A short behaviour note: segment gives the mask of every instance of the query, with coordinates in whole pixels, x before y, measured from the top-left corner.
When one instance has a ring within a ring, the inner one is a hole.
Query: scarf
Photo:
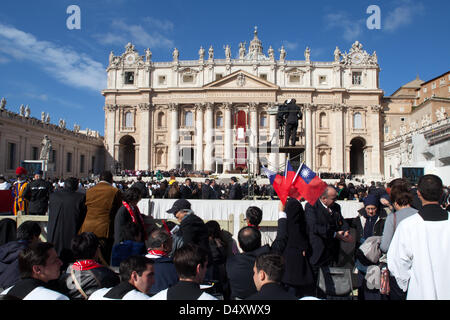
[[[148,254],[155,256],[161,256],[159,257],[167,256],[169,255],[165,252],[161,250],[154,249],[150,249],[149,251],[148,249]]]
[[[80,271],[84,271],[93,269],[98,268],[103,266],[92,259],[89,259],[87,260],[79,260],[74,263],[72,267],[75,270]]]
[[[144,239],[147,240],[148,236],[145,229],[145,225],[141,214],[138,207],[137,206],[133,206],[133,208],[127,203],[124,201],[122,201],[123,206],[126,208],[131,217],[133,223],[138,224],[140,224],[142,228],[144,236]],[[136,217],[137,215],[138,219]],[[136,209],[136,213],[135,211]],[[139,218],[139,222],[138,220]]]

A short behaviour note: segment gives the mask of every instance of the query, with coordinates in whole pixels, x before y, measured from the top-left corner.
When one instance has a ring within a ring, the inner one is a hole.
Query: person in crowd
[[[241,200],[243,197],[241,187],[236,177],[231,177],[231,187],[229,195],[229,199],[232,200]]]
[[[257,257],[253,269],[253,279],[257,292],[246,299],[247,300],[297,300],[298,298],[290,292],[287,292],[281,283],[285,269],[285,264],[284,259],[281,255],[274,253],[265,253]]]
[[[178,244],[183,246],[190,243],[198,245],[204,249],[208,253],[209,261],[212,261],[212,257],[211,252],[209,246],[208,234],[208,230],[203,220],[194,213],[191,209],[191,204],[188,200],[184,199],[180,199],[175,201],[171,209],[167,210],[167,214],[168,213],[174,214],[179,223],[180,230],[176,233],[183,240]],[[176,250],[179,248],[177,246]]]
[[[348,200],[349,198],[349,192],[347,187],[344,181],[340,181],[337,186],[337,200]]]
[[[29,206],[28,215],[46,215],[48,208],[49,197],[53,187],[52,187],[51,183],[41,178],[43,174],[42,170],[37,170],[34,175],[34,180],[28,184],[24,192],[24,197],[29,200]]]
[[[120,238],[123,227],[129,223],[134,223],[139,227],[141,236],[140,242],[145,242],[147,235],[144,220],[144,216],[141,214],[137,205],[141,198],[142,193],[138,188],[132,187],[125,191],[122,198],[122,205],[117,212],[114,221],[114,245],[120,244],[121,240]]]
[[[167,192],[167,197],[165,198],[173,199],[177,199],[181,198],[180,187],[177,181],[173,181],[170,185],[170,186]]]
[[[119,243],[115,244],[112,249],[111,260],[111,267],[115,270],[119,268],[121,262],[125,260],[130,256],[135,255],[145,255],[147,251],[145,244],[142,240],[142,229],[136,224],[132,222],[128,222],[128,223],[122,226],[120,230],[119,238],[118,239]]]
[[[186,178],[184,183],[180,188],[180,198],[187,199],[191,199],[196,197],[197,189],[194,189],[193,184],[192,186],[192,181],[190,178]]]
[[[314,205],[306,203],[305,208],[305,216],[306,220],[308,237],[311,248],[311,254],[309,258],[314,277],[314,283],[317,283],[319,268],[335,266],[338,262],[340,246],[340,241],[349,242],[353,241],[352,237],[349,231],[349,226],[342,216],[340,205],[336,203],[337,196],[337,192],[333,186],[327,186],[323,193],[319,198]]]
[[[245,215],[245,220],[248,226],[254,227],[258,229],[260,229],[260,224],[262,220],[263,216],[263,212],[259,207],[255,206],[251,206],[247,208]],[[270,236],[266,233],[262,236],[262,245],[269,244],[273,241],[272,240]]]
[[[355,265],[358,271],[358,300],[380,300],[381,298],[379,290],[375,288],[370,290],[367,286],[366,276],[368,267],[377,263],[375,263],[370,261],[363,256],[358,249],[365,240],[373,236],[382,236],[386,217],[384,210],[380,209],[380,204],[379,199],[376,193],[371,193],[363,200],[364,206],[358,212],[359,215],[351,220],[351,227],[356,229],[355,241],[356,257]]]
[[[19,213],[23,215],[28,215],[29,201],[25,196],[25,191],[28,185],[28,182],[26,177],[27,173],[26,169],[22,167],[18,167],[16,170],[16,175],[17,179],[14,183],[12,188],[12,192],[14,200],[14,204],[13,209],[14,214],[16,217]]]
[[[0,288],[4,289],[14,285],[20,280],[20,274],[18,264],[18,258],[21,251],[29,245],[40,241],[41,227],[37,222],[31,221],[26,221],[20,225],[17,230],[17,241],[12,241],[0,246]]]
[[[88,300],[147,300],[151,297],[148,294],[154,282],[154,262],[153,260],[141,255],[129,256],[126,260],[121,262],[119,269],[120,273],[120,283],[113,287],[100,289],[91,294]]]
[[[115,272],[97,262],[99,251],[99,242],[97,236],[91,232],[86,232],[73,237],[71,247],[75,262],[69,266],[64,274],[62,274],[59,280],[59,284],[62,292],[72,300],[87,300],[93,292],[101,288],[108,287],[112,287],[119,284],[120,280],[118,276]]]
[[[348,186],[347,185],[349,195],[348,196],[348,200],[355,200],[357,196],[357,190],[353,183],[349,183]]]
[[[154,260],[155,282],[150,291],[150,295],[153,295],[172,286],[178,282],[178,276],[172,258],[169,256],[172,250],[172,236],[164,229],[157,229],[151,233],[148,241],[149,245],[148,252],[146,257]]]
[[[49,281],[56,280],[60,277],[62,262],[58,257],[56,251],[51,243],[45,242],[36,242],[23,249],[20,253],[18,259],[18,263],[21,280],[1,293],[3,295],[8,295],[23,300],[69,300],[68,297],[54,290],[49,288]]]
[[[447,269],[450,264],[450,251],[448,247],[450,243],[450,222],[449,213],[440,207],[439,201],[443,191],[442,181],[438,176],[431,174],[426,174],[419,179],[417,190],[417,194],[422,203],[422,208],[417,213],[403,220],[398,226],[391,241],[387,255],[387,260],[389,271],[395,278],[400,288],[407,293],[406,300],[450,300],[450,277]]]
[[[223,238],[220,226],[218,222],[214,220],[211,220],[205,223],[208,230],[209,241],[209,245],[212,255],[212,279],[219,281],[216,285],[218,291],[225,293],[224,296],[228,296],[228,287],[225,266],[227,258],[227,254],[228,250],[227,245],[227,241]]]
[[[208,256],[208,252],[198,245],[192,244],[186,244],[175,252],[173,261],[179,278],[179,282],[167,289],[161,291],[152,297],[151,300],[218,300],[215,297],[201,290],[200,285],[203,281],[207,272]]]
[[[86,217],[79,233],[86,232],[93,232],[99,238],[102,258],[101,256],[102,263],[107,264],[110,260],[112,247],[114,242],[114,222],[117,211],[122,206],[121,197],[121,192],[116,188],[112,186],[113,178],[111,171],[103,171],[100,176],[100,182],[86,192],[86,202],[87,212]]]
[[[217,184],[215,179],[211,179],[210,182],[210,186],[212,190],[209,196],[209,199],[214,199],[212,200],[218,199],[222,199],[222,190],[220,186],[220,185]]]
[[[139,175],[136,177],[137,181],[130,187],[135,187],[141,191],[141,198],[150,198],[149,191],[149,190],[145,182],[143,181],[142,180],[142,175]]]
[[[84,193],[77,192],[79,182],[77,178],[71,177],[65,180],[64,188],[59,191],[52,192],[49,197],[49,201],[47,233],[47,241],[53,243],[58,255],[63,262],[65,268],[72,259],[71,243],[73,238],[79,231],[84,221],[87,210],[85,203],[86,198]]]
[[[212,191],[212,188],[210,186],[210,181],[209,179],[205,179],[205,181],[203,185],[202,186],[201,192],[202,194],[201,199],[210,199],[214,196],[211,195]]]
[[[306,225],[305,213],[302,205],[299,200],[292,198],[287,199],[285,210],[287,217],[287,240],[286,247],[282,253],[285,262],[284,267],[285,271],[282,277],[282,282],[288,289],[290,293],[298,298],[306,296],[313,296],[315,293],[315,285],[312,270],[308,258],[310,254],[308,235]]]
[[[286,247],[287,237],[287,223],[286,214],[283,206],[280,201],[279,210],[279,215],[277,231],[277,236],[271,246],[267,245],[261,246],[261,233],[256,227],[247,226],[238,231],[238,243],[243,252],[228,258],[226,264],[226,271],[230,288],[230,298],[237,300],[244,299],[257,292],[254,282],[252,280],[253,268],[256,257],[264,253],[275,252],[282,253]]]
[[[0,175],[0,190],[9,190],[11,189],[11,185],[3,175]]]

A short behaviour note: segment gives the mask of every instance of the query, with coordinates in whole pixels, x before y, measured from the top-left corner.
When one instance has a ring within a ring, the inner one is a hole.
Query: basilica
[[[298,60],[288,60],[286,48],[269,48],[265,51],[256,28],[248,47],[245,43],[239,43],[239,55],[232,58],[230,44],[223,45],[224,58],[216,58],[217,48],[199,48],[197,60],[181,60],[179,48],[174,48],[171,62],[153,62],[150,48],[141,56],[132,43],[127,44],[123,53],[117,56],[111,51],[107,71],[107,88],[101,92],[105,98],[105,131],[104,142],[109,161],[107,168],[118,166],[122,169],[139,170],[169,170],[175,168],[222,173],[231,173],[241,169],[257,173],[262,165],[274,170],[283,170],[287,156],[281,148],[282,143],[276,119],[277,107],[289,99],[295,99],[303,114],[298,127],[296,145],[303,147],[302,160],[315,172],[346,172],[381,179],[384,169],[382,150],[382,106],[383,92],[379,87],[379,67],[376,52],[369,54],[357,40],[346,52],[337,47],[330,55],[330,61],[311,61],[309,47],[305,48],[304,57]]]

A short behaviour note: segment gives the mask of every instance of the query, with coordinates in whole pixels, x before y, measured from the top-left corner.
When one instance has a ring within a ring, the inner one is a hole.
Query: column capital
[[[178,109],[178,104],[176,103],[169,103],[168,106],[170,111],[177,111]]]
[[[307,111],[311,111],[311,112],[316,110],[318,106],[317,105],[317,104],[310,103],[306,103],[305,106],[305,110]]]
[[[258,110],[258,108],[259,104],[254,102],[250,102],[249,105],[250,112],[257,112]]]
[[[195,103],[195,107],[196,111],[201,111],[203,112],[205,108],[205,103]]]
[[[370,109],[373,113],[380,113],[380,112],[382,109],[381,105],[372,105],[371,104]]]
[[[109,112],[113,112],[117,110],[118,109],[118,105],[112,104],[108,104],[104,106],[104,110],[107,110]]]
[[[141,103],[137,105],[139,106],[137,107],[141,110],[139,111],[149,111],[155,107],[152,104],[148,103]]]
[[[222,104],[225,111],[231,111],[233,107],[232,105],[233,104],[229,102],[225,102]]]
[[[214,107],[214,104],[210,102],[206,102],[205,105],[205,109],[208,111],[212,111]]]

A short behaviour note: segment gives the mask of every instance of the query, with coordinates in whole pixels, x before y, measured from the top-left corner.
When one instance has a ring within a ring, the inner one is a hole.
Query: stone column
[[[371,112],[369,113],[370,119],[368,118],[369,126],[365,128],[370,128],[371,137],[372,143],[372,147],[370,160],[371,164],[369,168],[369,172],[373,175],[378,177],[382,177],[381,166],[382,160],[381,162],[380,133],[381,128],[380,121],[380,117],[381,105],[372,105],[370,108]]]
[[[333,170],[337,172],[345,172],[344,157],[344,147],[345,141],[344,134],[346,130],[345,127],[345,119],[344,115],[346,110],[346,106],[342,105],[334,105],[333,108],[335,129],[334,134],[335,132],[335,142],[336,150],[334,162],[335,162],[335,166]]]
[[[115,147],[116,139],[116,132],[119,130],[116,127],[116,112],[119,106],[115,105],[109,104],[104,107],[106,119],[105,136],[105,142],[107,150],[111,157],[105,157],[109,160],[106,164],[106,169],[111,171],[111,165],[114,165],[114,160],[119,161],[119,156],[118,152]]]
[[[305,127],[305,151],[306,155],[305,160],[306,165],[310,168],[312,168],[313,162],[313,150],[312,143],[313,145],[312,118],[312,111],[313,107],[312,104],[307,104],[305,107],[306,112]]]
[[[271,152],[269,155],[269,170],[278,171],[279,167],[279,159],[278,152],[275,151],[279,148],[279,135],[277,127],[276,116],[276,114],[269,114],[269,139],[271,139]],[[270,106],[269,104],[269,109],[270,109],[274,106],[273,102]]]
[[[140,133],[139,142],[140,148],[139,153],[138,164],[137,169],[142,170],[149,170],[151,166],[151,160],[150,156],[151,150],[150,151],[151,139],[151,118],[152,106],[148,103],[143,103],[138,105],[140,114],[139,133]]]
[[[203,119],[204,115],[203,108],[204,108],[203,104],[199,104],[201,103],[195,105],[196,109],[196,134],[195,138],[196,142],[196,152],[195,163],[196,161],[195,169],[199,171],[203,171],[204,170],[203,163]]]
[[[257,151],[258,143],[257,137],[258,137],[258,103],[250,103],[250,121],[249,134],[250,132],[249,141],[249,156],[251,171],[252,173],[256,173],[258,168],[258,155]]]
[[[170,148],[170,152],[169,165],[168,169],[174,169],[178,167],[179,163],[179,136],[178,113],[178,104],[172,103],[169,106],[171,117],[171,124],[170,131],[171,129]]]
[[[351,145],[346,145],[345,148],[345,156],[344,160],[345,168],[345,172],[348,173],[350,172],[350,157]]]
[[[224,103],[224,172],[227,170],[232,170],[233,166],[233,141],[232,116],[232,103]]]
[[[205,141],[206,147],[205,145],[204,166],[204,170],[212,171],[213,169],[213,159],[212,155],[213,151],[214,148],[212,139],[214,134],[213,121],[213,111],[214,107],[213,103],[206,103],[205,136]]]

